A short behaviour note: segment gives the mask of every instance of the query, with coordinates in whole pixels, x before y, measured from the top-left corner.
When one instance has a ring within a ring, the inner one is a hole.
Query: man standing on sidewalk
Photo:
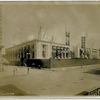
[[[27,69],[27,74],[29,74],[29,66]]]

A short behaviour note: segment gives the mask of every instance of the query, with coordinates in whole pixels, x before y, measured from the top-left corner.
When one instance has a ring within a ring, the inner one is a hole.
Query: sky
[[[59,2],[36,2],[38,3],[32,2],[13,2],[15,3],[10,2],[8,3],[3,3],[2,6],[2,26],[3,40],[3,44],[5,48],[10,47],[23,42],[38,38],[38,33],[41,25],[42,29],[41,30],[41,38],[42,40],[51,41],[53,35],[54,39],[54,41],[58,43],[65,43],[65,31],[70,32],[71,38],[71,46],[76,45],[78,45],[79,46],[81,42],[81,36],[84,35],[86,36],[86,46],[92,48],[100,48],[100,43],[99,45],[100,39],[100,4],[91,3],[87,3],[71,2],[70,3],[66,2],[65,3]]]

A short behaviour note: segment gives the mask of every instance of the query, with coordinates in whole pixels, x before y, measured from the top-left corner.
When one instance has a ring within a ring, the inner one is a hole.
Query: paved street
[[[87,65],[83,66],[79,66],[73,67],[61,68],[43,69],[31,69],[31,67],[28,71],[28,68],[19,66],[20,67],[14,66],[3,66],[4,70],[3,72],[1,67],[0,76],[0,86],[3,86],[8,84],[12,84],[26,93],[26,94],[34,96],[74,96],[79,93],[88,89],[90,89],[96,87],[100,87],[100,65],[90,65],[86,66]],[[1,89],[0,91],[1,93]]]

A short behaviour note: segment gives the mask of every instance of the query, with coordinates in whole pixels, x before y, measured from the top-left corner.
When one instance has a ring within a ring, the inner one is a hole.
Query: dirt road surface
[[[25,93],[26,95],[42,97],[54,97],[63,96],[61,97],[70,96],[76,96],[76,94],[77,94],[88,89],[90,89],[96,87],[100,87],[100,66],[99,64],[97,65],[80,66],[72,67],[60,68],[44,69],[36,69],[32,68],[28,69],[27,67],[15,66],[5,66],[3,65],[4,70],[1,69],[0,74],[0,87],[8,85],[10,84],[10,86],[13,85]],[[2,94],[2,89],[0,88],[0,91],[1,95],[6,92],[4,92]]]

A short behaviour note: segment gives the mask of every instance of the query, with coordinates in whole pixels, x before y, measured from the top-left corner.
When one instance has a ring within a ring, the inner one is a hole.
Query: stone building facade
[[[57,59],[70,59],[71,57],[70,51],[70,47],[64,44],[61,44],[49,41],[35,40],[31,40],[33,41],[30,41],[14,46],[6,49],[6,57],[9,61],[14,63],[15,62],[19,62],[25,59],[52,59],[50,58]]]

